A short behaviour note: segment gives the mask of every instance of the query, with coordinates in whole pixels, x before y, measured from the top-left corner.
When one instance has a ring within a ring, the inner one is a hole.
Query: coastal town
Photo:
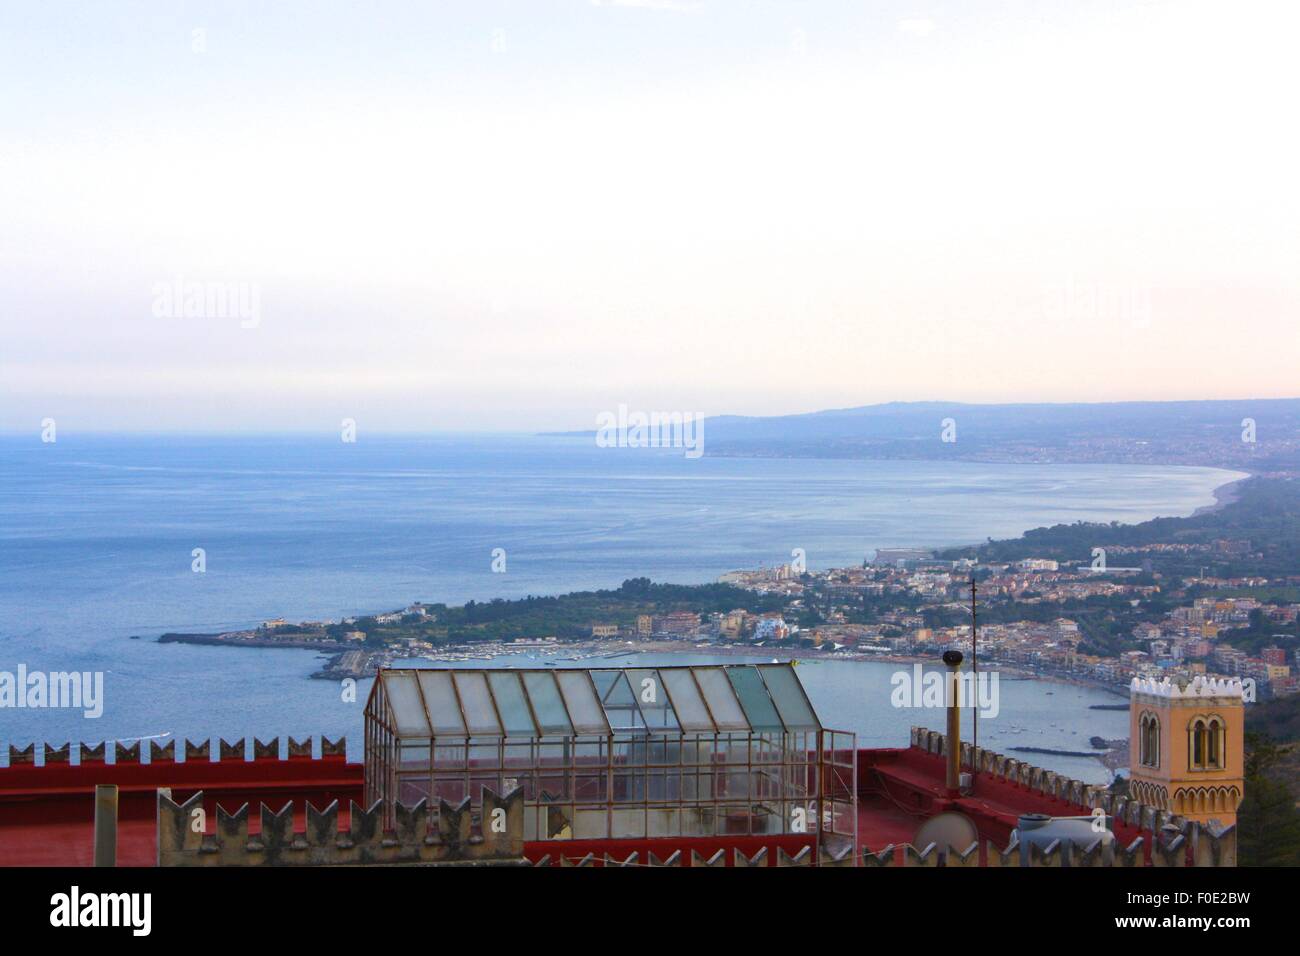
[[[373,648],[366,627],[410,628],[420,624],[436,626],[437,613],[420,603],[368,618],[347,618],[340,622],[267,620],[259,628],[216,635],[167,635],[172,640],[249,646],[309,648],[331,653],[331,662],[317,676],[331,678],[372,676],[376,668],[402,659],[479,660],[514,654],[558,653],[577,659],[614,653],[685,650],[736,651],[781,655],[834,655],[847,659],[933,660],[947,648],[970,649],[971,624],[933,626],[928,622],[936,613],[969,616],[972,565],[883,552],[865,566],[798,573],[789,566],[727,573],[721,582],[784,601],[784,609],[754,613],[741,608],[707,614],[683,610],[637,615],[632,623],[592,622],[586,636],[562,640],[556,636],[446,645],[428,637],[401,637]],[[981,661],[1043,676],[1083,681],[1120,689],[1136,676],[1235,676],[1252,681],[1261,700],[1300,692],[1296,649],[1284,646],[1300,615],[1300,602],[1267,604],[1255,597],[1195,597],[1155,619],[1134,624],[1132,638],[1140,647],[1109,657],[1087,652],[1079,623],[1064,614],[1047,619],[980,623],[976,650]],[[1059,567],[1056,561],[1032,559],[1014,564],[978,568],[977,601],[991,609],[1011,602],[1043,609],[1094,598],[1122,598],[1136,610],[1163,588],[1135,582],[1132,572]],[[1226,590],[1300,586],[1300,575],[1283,579],[1194,579],[1165,583],[1178,593],[1207,588]],[[1228,641],[1235,631],[1248,629],[1256,615],[1278,628],[1278,643],[1248,654]],[[874,623],[854,622],[867,596],[895,596],[912,605],[905,609],[883,611]],[[808,626],[798,623],[810,610],[825,622]]]
[[[943,562],[924,554],[881,553],[866,567],[825,571],[795,578],[787,567],[766,571],[732,573],[727,579],[758,591],[786,595],[793,609],[809,602],[825,613],[826,623],[805,630],[785,624],[784,615],[728,615],[719,624],[719,634],[807,642],[815,649],[861,657],[900,657],[932,660],[946,649],[971,649],[971,623],[930,626],[933,611],[970,618],[971,580],[976,580],[977,613],[1009,605],[1046,609],[1097,599],[1122,600],[1140,615],[1156,596],[1186,600],[1151,620],[1141,620],[1130,629],[1133,648],[1111,657],[1087,652],[1088,636],[1067,613],[1035,619],[980,623],[975,651],[984,663],[1007,665],[1042,676],[1079,680],[1121,689],[1135,677],[1236,676],[1253,682],[1261,700],[1300,692],[1295,634],[1300,602],[1270,604],[1250,596],[1190,596],[1202,590],[1228,591],[1300,586],[1300,575],[1280,578],[1187,579],[1141,584],[1137,569],[1094,570],[1088,565],[1066,567],[1048,559],[1028,559],[1012,564],[978,567],[969,561]],[[862,595],[903,595],[915,600],[916,609],[884,612],[880,624],[850,624],[856,597]],[[1277,629],[1276,642],[1251,653],[1234,646],[1231,639],[1260,619]]]
[[[933,660],[947,649],[975,650],[982,665],[1033,676],[1086,683],[1120,692],[1135,678],[1239,677],[1257,701],[1300,692],[1300,578],[1277,542],[1224,534],[1258,519],[1260,509],[1297,496],[1293,482],[1272,480],[1226,502],[1218,513],[1130,526],[1068,526],[1040,544],[1031,532],[1021,539],[954,551],[878,549],[858,566],[809,570],[797,548],[788,563],[726,573],[710,585],[661,585],[637,578],[614,590],[451,607],[419,602],[389,612],[334,621],[267,620],[258,627],[220,634],[166,634],[159,640],[255,647],[295,647],[315,650],[328,657],[317,678],[362,678],[398,660],[481,660],[516,655],[572,660],[672,651],[902,661]],[[1135,528],[1152,540],[1076,549],[1072,537],[1132,537]],[[1035,553],[1003,560],[990,559],[1009,546]],[[972,649],[972,599],[979,641]],[[1060,558],[1063,549],[1083,552],[1077,559]]]

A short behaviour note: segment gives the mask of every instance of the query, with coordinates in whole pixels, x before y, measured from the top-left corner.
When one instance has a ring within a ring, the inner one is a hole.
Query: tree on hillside
[[[1283,757],[1280,749],[1269,738],[1249,732],[1246,736],[1245,795],[1237,816],[1238,842],[1238,863],[1243,866],[1300,866],[1300,812],[1296,806],[1296,798],[1285,780],[1274,772]]]

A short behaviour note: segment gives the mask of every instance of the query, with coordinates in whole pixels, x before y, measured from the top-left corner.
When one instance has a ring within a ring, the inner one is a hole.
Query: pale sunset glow
[[[332,429],[344,413],[382,430],[592,428],[596,411],[618,405],[768,415],[890,400],[1039,401],[1280,397],[1296,394],[1300,292],[1300,157],[1291,101],[1300,79],[1294,48],[1300,10],[1290,3],[570,3],[283,5],[240,18],[224,3],[15,5],[0,15],[0,429],[30,429],[47,414],[72,429]],[[259,321],[155,313],[155,286],[180,280],[257,290]]]

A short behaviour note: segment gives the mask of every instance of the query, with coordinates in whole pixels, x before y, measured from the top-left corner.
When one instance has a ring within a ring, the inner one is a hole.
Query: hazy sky
[[[1300,4],[1161,2],[718,2],[106,3],[6,3],[0,11],[0,428],[34,430],[47,415],[63,428],[332,429],[346,416],[371,429],[594,427],[596,413],[625,403],[635,409],[767,414],[895,400],[1031,401],[1294,396],[1300,393],[1300,153],[1295,112]],[[257,304],[252,322],[202,301],[198,316],[158,299],[175,282]]]

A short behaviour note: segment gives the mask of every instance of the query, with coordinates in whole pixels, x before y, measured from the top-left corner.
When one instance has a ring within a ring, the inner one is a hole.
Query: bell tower
[[[1244,754],[1244,717],[1242,683],[1236,679],[1217,679],[1198,676],[1188,682],[1142,680],[1135,677],[1131,684],[1130,723],[1130,796],[1145,804],[1200,822],[1214,820],[1225,826],[1233,824],[1243,795]]]

